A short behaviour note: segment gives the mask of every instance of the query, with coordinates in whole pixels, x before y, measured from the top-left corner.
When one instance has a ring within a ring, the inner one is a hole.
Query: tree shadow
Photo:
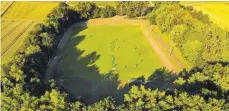
[[[172,83],[177,79],[176,73],[175,75],[172,71],[167,70],[164,66],[163,68],[156,69],[152,74],[152,75],[148,77],[148,82],[144,85],[148,88],[155,89],[159,88],[157,89],[162,90],[174,89],[176,87],[175,84]]]
[[[170,71],[164,67],[162,68],[157,69],[147,78],[144,76],[143,75],[136,78],[134,78],[128,82],[128,83],[123,86],[125,87],[119,88],[118,92],[118,98],[115,98],[115,100],[118,104],[122,104],[124,99],[124,95],[127,93],[128,93],[132,86],[136,86],[140,87],[142,85],[146,87],[144,88],[149,88],[153,90],[156,89],[163,91],[172,90],[176,88],[176,85],[173,83],[179,76],[174,73],[171,71]]]
[[[66,91],[70,93],[70,98],[73,100],[82,100],[87,104],[92,104],[106,97],[110,96],[114,96],[118,95],[116,94],[119,82],[118,78],[119,78],[118,74],[112,71],[108,72],[104,74],[100,73],[99,69],[95,64],[96,61],[99,60],[100,56],[96,51],[90,53],[86,55],[84,54],[86,50],[80,50],[79,48],[75,47],[80,44],[87,36],[83,35],[84,36],[76,36],[72,38],[71,38],[64,51],[59,65],[58,65],[56,73],[54,77],[57,82],[59,85],[64,87]]]
[[[118,104],[122,103],[124,99],[124,94],[128,93],[131,88],[131,84],[127,84],[121,88],[118,87],[120,83],[119,76],[116,72],[111,70],[106,73],[100,73],[99,67],[94,63],[99,60],[102,55],[100,55],[95,51],[85,55],[85,50],[82,50],[77,47],[80,43],[84,41],[85,38],[90,37],[87,35],[80,35],[74,36],[74,35],[87,28],[86,26],[86,22],[77,25],[81,25],[82,29],[78,29],[78,27],[74,27],[76,31],[73,31],[71,35],[75,37],[69,39],[68,43],[63,50],[61,50],[62,55],[57,67],[54,76],[54,78],[59,86],[61,86],[67,92],[68,92],[72,101],[79,100],[87,104],[92,104],[109,96],[112,96]],[[157,70],[146,80],[145,76],[141,76],[133,80],[140,80],[143,82],[139,84],[132,84],[135,85],[144,85],[148,88],[154,89],[159,88],[157,89],[162,90],[170,88],[174,88],[173,82],[176,77],[172,76],[174,74],[163,68]]]

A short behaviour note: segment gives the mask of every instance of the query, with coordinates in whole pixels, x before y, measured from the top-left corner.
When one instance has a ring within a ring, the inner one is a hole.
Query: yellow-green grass
[[[229,29],[229,2],[196,2],[198,3],[194,2],[195,3],[191,2],[182,2],[182,4],[187,5],[193,6],[194,8],[195,9],[199,11],[200,10],[204,13],[209,15],[210,20],[217,24],[223,28]]]
[[[21,47],[24,43],[24,41],[28,34],[28,32],[32,30],[35,24],[39,23],[40,22],[36,22],[32,23],[32,21],[15,21],[6,28],[2,30],[1,31],[1,55],[2,63],[6,63],[7,61],[11,59],[11,58]],[[5,21],[1,23],[7,22],[11,22],[9,21]],[[2,24],[2,28],[3,27],[6,25]],[[29,25],[31,26],[29,28]],[[25,28],[27,28],[28,26],[28,29]]]
[[[58,3],[59,2],[14,2],[10,8],[3,14],[2,19],[5,20],[44,20],[49,12],[55,7],[57,7]]]
[[[158,26],[155,25],[154,27],[153,25],[155,33],[159,35],[160,36],[162,41],[167,45],[169,49],[173,46],[171,46],[172,43],[171,38],[170,38],[168,33],[161,33],[161,32]],[[173,52],[172,52],[177,58],[184,66],[184,68],[188,69],[192,68],[191,67],[188,63],[184,58],[182,55],[182,54],[177,47],[174,47]],[[178,68],[178,71],[182,69]],[[179,67],[178,65],[177,67]]]
[[[107,81],[108,78],[103,77],[106,75],[113,69],[119,76],[117,79],[125,83],[132,79],[144,75],[146,78],[154,73],[155,69],[158,69],[163,67],[161,62],[158,56],[151,47],[142,30],[142,28],[140,25],[120,24],[103,24],[102,20],[100,25],[89,21],[89,24],[87,28],[81,31],[70,39],[68,43],[64,49],[64,53],[61,59],[58,64],[57,72],[55,74],[55,79],[58,81],[63,80],[63,86],[74,95],[79,95],[85,98],[86,101],[90,103],[96,100],[101,99],[107,95],[113,96],[117,96],[116,94],[119,83],[111,80]],[[111,66],[115,64],[115,69]]]
[[[83,78],[87,78],[94,79],[93,77],[87,76],[88,70],[81,68],[83,67],[77,67],[86,63],[77,63],[77,54],[80,50],[85,52],[78,58],[85,58],[94,52],[100,57],[95,61],[94,65],[96,65],[100,74],[105,74],[112,70],[112,56],[116,57],[115,58],[116,70],[119,74],[119,80],[130,80],[131,78],[135,78],[143,75],[147,76],[152,74],[155,69],[162,67],[162,65],[156,54],[150,46],[143,34],[140,27],[136,26],[126,25],[122,25],[118,26],[92,26],[81,32],[72,38],[68,44],[65,49],[65,56],[60,62],[61,65],[59,69],[59,74],[66,74],[63,76],[78,76]],[[82,38],[82,41],[76,41]],[[78,46],[76,42],[80,42]],[[82,62],[87,62],[86,60]]]

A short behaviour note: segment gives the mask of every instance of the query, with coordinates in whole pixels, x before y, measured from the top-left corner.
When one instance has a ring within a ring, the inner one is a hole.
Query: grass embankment
[[[161,39],[170,50],[172,46],[171,43],[172,45],[172,43],[168,33],[161,33],[161,32],[158,26],[154,25],[156,26],[153,26],[154,32],[159,35]],[[188,69],[192,68],[191,67],[187,62],[182,55],[182,54],[177,47],[174,47],[173,52],[172,50],[172,54],[174,54],[174,55],[184,66],[184,68]],[[180,66],[176,65],[176,66],[179,71],[180,69],[181,71]]]

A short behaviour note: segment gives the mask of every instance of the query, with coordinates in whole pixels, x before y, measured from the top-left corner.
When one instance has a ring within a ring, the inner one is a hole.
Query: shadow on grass
[[[111,70],[110,72],[104,73],[100,73],[98,68],[95,64],[96,61],[99,60],[100,56],[96,51],[90,53],[86,55],[84,54],[85,50],[81,50],[76,47],[78,45],[88,36],[86,35],[79,35],[71,38],[70,39],[63,52],[64,53],[59,63],[54,77],[58,84],[63,87],[70,94],[70,98],[72,101],[79,100],[87,104],[92,104],[109,96],[112,96],[118,104],[122,103],[124,99],[124,95],[131,89],[131,85],[127,84],[122,88],[118,88],[120,83],[119,78],[119,74]],[[162,89],[170,88],[173,81],[174,77],[171,76],[172,72],[170,72],[164,68],[155,70],[147,80],[153,81],[148,83],[142,75],[136,80],[143,80],[145,86],[153,89],[157,88]],[[72,35],[78,34],[77,33],[82,30],[77,29],[78,31],[72,33]],[[87,29],[84,26],[83,30]]]
[[[156,89],[158,88],[160,90],[174,89],[175,87],[176,86],[172,83],[177,79],[177,76],[172,72],[168,70],[165,67],[157,69],[153,72],[155,73],[150,74],[152,75],[148,77],[148,81],[151,81],[147,83],[146,86],[147,87],[152,89]]]
[[[99,72],[99,68],[95,65],[95,62],[100,58],[100,54],[99,56],[96,51],[93,52],[86,55],[83,55],[85,51],[83,50],[78,49],[76,46],[82,42],[85,38],[87,36],[77,36],[70,39],[63,53],[62,58],[58,67],[57,68],[57,72],[54,77],[58,84],[64,87],[70,94],[71,101],[72,100],[78,100],[76,99],[84,100],[85,103],[90,104],[94,103],[108,96],[112,96],[115,97],[116,95],[117,89],[119,82],[118,78],[119,78],[118,74],[112,71],[103,74]]]
[[[153,90],[156,89],[160,90],[161,91],[172,90],[176,88],[175,84],[173,84],[174,80],[177,79],[178,76],[177,76],[172,72],[163,67],[163,68],[156,69],[148,78],[144,77],[143,75],[136,78],[133,78],[132,81],[127,84],[122,88],[119,89],[118,92],[119,95],[117,99],[116,97],[116,100],[118,104],[122,104],[124,99],[124,94],[128,93],[128,92],[131,88],[134,84],[134,86],[138,86],[140,87],[142,85],[146,87],[144,88],[149,88]]]

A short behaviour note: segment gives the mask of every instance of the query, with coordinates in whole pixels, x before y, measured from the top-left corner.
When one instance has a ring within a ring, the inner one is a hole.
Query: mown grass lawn
[[[117,81],[121,80],[123,82],[120,84],[127,82],[133,78],[136,78],[145,75],[146,77],[152,75],[156,69],[163,67],[161,62],[159,58],[152,48],[144,35],[142,30],[140,26],[134,25],[119,25],[99,25],[89,26],[85,29],[74,36],[70,39],[64,50],[64,53],[60,61],[55,75],[55,79],[60,82],[62,80],[64,81],[63,84],[66,89],[74,95],[80,95],[85,98],[86,102],[91,102],[102,98],[108,95],[112,96],[117,97],[117,90],[120,83]],[[114,81],[110,80],[105,76],[115,76],[108,73],[112,70],[119,75]]]
[[[200,10],[204,13],[209,15],[210,20],[211,20],[215,23],[222,27],[223,28],[229,29],[229,2],[200,2],[196,3],[190,2],[182,2],[182,4],[186,5],[190,5],[194,7],[194,9],[195,9],[199,11]]]
[[[60,73],[69,74],[64,76],[85,76],[87,70],[83,70],[77,66],[77,59],[84,58],[93,53],[98,56],[90,65],[96,65],[100,74],[105,74],[112,70],[112,64],[115,64],[115,70],[120,76],[120,80],[128,80],[135,77],[139,77],[141,75],[150,75],[157,68],[162,66],[157,56],[145,38],[141,30],[138,26],[124,25],[125,26],[119,25],[121,26],[92,26],[88,28],[76,35],[71,39],[66,47],[64,58],[60,62],[61,66],[60,67]],[[79,51],[83,51],[81,55],[77,55],[73,53]],[[75,42],[80,38],[82,39],[78,46]],[[82,73],[82,75],[79,74]],[[87,62],[89,61],[84,61]]]

